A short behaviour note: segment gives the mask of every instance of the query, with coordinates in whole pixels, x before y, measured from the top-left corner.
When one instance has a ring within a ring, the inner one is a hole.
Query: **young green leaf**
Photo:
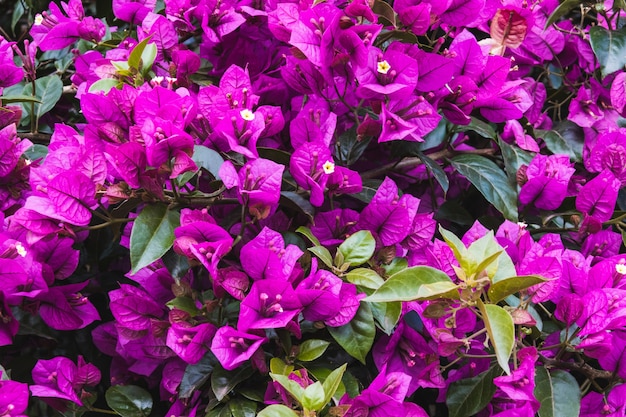
[[[298,413],[287,407],[281,404],[273,404],[260,411],[257,415],[257,417],[300,417]]]
[[[491,284],[488,293],[489,299],[492,303],[496,303],[502,300],[508,296],[516,293],[529,287],[546,281],[543,277],[536,275],[529,275],[525,276],[515,276],[500,280],[497,282]]]
[[[310,410],[319,411],[327,404],[323,401],[325,400],[324,390],[321,383],[318,381],[306,387],[303,394],[301,404],[305,410]]]
[[[338,368],[331,372],[328,376],[323,382],[323,388],[325,396],[324,399],[324,405],[329,403],[337,391],[341,383],[343,375],[347,367],[347,364],[343,364],[342,366]]]
[[[324,340],[316,339],[310,339],[303,342],[300,346],[300,350],[296,358],[297,359],[304,362],[312,361],[320,357],[326,350],[330,343],[330,342]]]
[[[414,266],[406,269],[392,276],[371,295],[365,298],[364,301],[373,302],[382,302],[423,300],[434,298],[448,298],[459,299],[458,286],[452,282],[444,272],[428,266]]]
[[[492,345],[494,348],[497,360],[502,369],[508,374],[510,374],[510,368],[508,363],[515,341],[515,328],[512,316],[504,309],[498,305],[490,304],[485,304],[478,300],[478,307],[480,311]]]
[[[353,234],[349,237],[339,246],[338,250],[343,256],[343,261],[351,264],[352,265],[359,265],[368,261],[375,251],[376,243],[370,231],[362,230]]]

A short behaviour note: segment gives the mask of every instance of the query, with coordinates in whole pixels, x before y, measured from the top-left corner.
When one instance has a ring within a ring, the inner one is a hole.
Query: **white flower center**
[[[253,112],[248,109],[244,109],[242,110],[241,110],[240,114],[243,119],[247,121],[253,121],[255,116]]]
[[[385,60],[378,62],[377,67],[377,69],[378,73],[383,74],[387,74],[391,68],[390,64]]]
[[[331,161],[326,161],[323,165],[322,167],[324,171],[325,174],[330,174],[334,173],[335,168],[335,164]]]

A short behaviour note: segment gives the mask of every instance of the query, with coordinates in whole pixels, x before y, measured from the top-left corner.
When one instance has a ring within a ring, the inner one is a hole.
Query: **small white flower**
[[[390,64],[385,60],[378,62],[377,67],[377,69],[378,73],[383,74],[387,74],[391,68]]]
[[[330,174],[334,173],[335,168],[335,164],[331,161],[327,161],[322,165],[325,174]]]
[[[17,242],[15,246],[16,249],[19,256],[20,255],[21,257],[25,257],[27,253],[27,252],[23,245],[19,242]]]
[[[626,275],[626,264],[622,263],[618,263],[615,267],[616,272],[622,275]]]
[[[253,121],[255,116],[253,112],[248,109],[244,109],[242,110],[241,110],[240,114],[243,119],[247,121]]]
[[[42,24],[44,19],[42,15],[40,14],[36,14],[34,21],[34,25],[37,26]]]

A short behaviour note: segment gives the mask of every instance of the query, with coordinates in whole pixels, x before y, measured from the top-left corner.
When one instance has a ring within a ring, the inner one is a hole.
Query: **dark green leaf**
[[[168,210],[167,205],[160,203],[147,205],[135,219],[130,238],[130,255],[133,275],[142,268],[150,264],[163,256],[172,245],[174,240],[174,229],[180,225],[180,214],[175,211]]]
[[[508,374],[510,374],[510,368],[508,363],[515,341],[515,328],[512,316],[503,308],[497,305],[481,303],[479,299],[478,306],[480,311],[488,333],[491,344],[494,348],[497,360],[502,369]]]
[[[195,301],[188,297],[180,296],[182,297],[177,297],[173,299],[166,303],[167,306],[171,308],[175,308],[179,310],[184,311],[194,316],[198,315],[200,312],[196,306]]]
[[[446,220],[457,224],[466,226],[470,226],[474,223],[475,219],[467,210],[467,209],[458,203],[451,200],[447,200],[440,206],[435,214],[434,219],[438,221]]]
[[[381,0],[375,0],[372,9],[373,12],[380,17],[383,17],[385,20],[395,27],[396,23],[395,16],[395,12],[393,8],[387,3]]]
[[[576,379],[569,373],[561,370],[557,370],[550,372],[542,366],[537,366],[536,370],[534,395],[541,405],[537,415],[540,417],[563,417],[578,416],[580,411],[580,390]]]
[[[267,407],[257,414],[257,417],[300,417],[297,413],[291,409],[283,405],[279,404],[275,404]]]
[[[238,398],[234,398],[227,403],[231,413],[233,417],[256,417],[256,412],[257,406],[255,401],[251,401],[247,399]]]
[[[164,255],[162,259],[168,271],[177,282],[181,278],[185,276],[189,270],[190,266],[187,257],[176,253],[173,249],[169,249]]]
[[[19,95],[6,95],[0,96],[0,100],[2,101],[3,105],[8,104],[20,102],[28,102],[41,103],[40,99],[31,95],[25,95],[21,94]]]
[[[13,11],[11,21],[11,33],[15,35],[15,27],[16,25],[20,20],[26,11],[25,6],[25,2],[21,1],[16,1],[12,3],[14,7],[13,6]]]
[[[350,196],[355,198],[367,204],[371,201],[382,182],[382,180],[374,179],[363,180],[363,186],[362,191],[358,193],[350,194]]]
[[[194,152],[192,158],[198,167],[199,168],[204,168],[212,174],[214,178],[219,179],[219,170],[223,164],[224,160],[220,154],[212,149],[205,146],[199,145],[194,145]]]
[[[238,384],[251,377],[254,371],[249,365],[242,366],[230,371],[226,370],[218,365],[214,369],[211,375],[211,388],[217,399],[219,401],[223,400]]]
[[[23,156],[27,158],[31,161],[37,161],[39,160],[43,161],[46,157],[48,153],[48,147],[44,145],[39,144],[35,144],[29,148],[24,152]]]
[[[376,302],[370,303],[375,321],[380,329],[388,335],[390,336],[399,320],[402,310],[402,302],[397,302]]]
[[[445,172],[438,163],[422,153],[418,153],[418,156],[423,163],[425,164],[429,171],[433,176],[442,188],[445,194],[448,192],[449,186],[449,180]]]
[[[349,237],[339,246],[338,250],[343,256],[343,261],[351,264],[352,265],[360,265],[368,261],[374,253],[376,245],[376,242],[370,231],[362,230],[353,234]]]
[[[529,152],[523,150],[517,146],[508,144],[501,140],[499,143],[503,158],[506,172],[512,184],[516,183],[516,175],[519,169],[523,165],[528,165],[533,158],[533,155]]]
[[[118,413],[121,417],[148,417],[151,413],[153,402],[152,398],[147,391],[140,387],[132,385],[118,385],[110,387],[106,392],[105,396],[107,404],[110,408]]]
[[[309,201],[298,194],[294,192],[288,191],[281,191],[280,201],[279,202],[281,206],[285,206],[300,212],[309,218],[312,223],[315,210]]]
[[[495,129],[487,123],[475,117],[471,117],[471,122],[467,125],[461,125],[455,126],[455,130],[458,132],[472,131],[477,133],[481,136],[488,139],[496,139],[496,134]]]
[[[488,291],[489,300],[493,303],[497,303],[501,300],[512,294],[514,294],[531,286],[541,283],[546,281],[543,277],[536,275],[528,275],[526,276],[515,276],[500,280],[494,283],[492,283]]]
[[[578,162],[582,162],[582,155],[584,140],[584,133],[582,129],[574,123],[569,121],[564,121],[555,126],[552,130],[547,131],[543,130],[539,130],[535,131],[536,136],[542,138],[549,150],[555,154],[565,154],[569,156],[571,160]]]
[[[496,386],[493,383],[493,379],[501,375],[501,370],[496,366],[492,366],[490,369],[474,377],[453,382],[449,387],[446,398],[446,403],[449,413],[449,417],[468,417],[473,415],[484,409],[491,400],[496,390]]]
[[[209,379],[214,368],[219,363],[212,353],[206,353],[198,363],[187,365],[179,389],[179,398],[183,399],[190,398],[192,394],[202,386]]]
[[[359,159],[370,143],[371,137],[364,138],[359,140],[356,131],[356,125],[341,135],[339,137],[335,145],[335,154],[337,159],[343,165],[349,166],[355,163]]]
[[[552,13],[545,24],[544,29],[546,29],[551,25],[559,20],[559,19],[575,9],[579,9],[581,5],[580,0],[564,0]]]
[[[40,118],[54,107],[61,97],[63,88],[63,83],[58,75],[53,74],[37,79],[35,82],[36,92],[35,96],[41,101],[41,104],[35,104],[35,115],[36,119]],[[25,84],[23,91],[23,95],[33,95],[32,83]],[[25,110],[29,111],[30,106],[25,106]]]
[[[458,299],[458,286],[452,282],[448,276],[444,272],[428,266],[414,266],[406,269],[393,275],[379,288],[371,295],[363,300],[370,302],[383,302],[406,301],[423,300],[435,298],[453,298]]]
[[[613,31],[608,30],[600,26],[592,26],[589,31],[590,43],[601,67],[602,76],[604,77],[623,68],[626,63],[626,27]]]
[[[373,344],[374,338],[376,332],[373,317],[370,306],[366,303],[361,303],[354,318],[347,324],[339,327],[328,327],[328,330],[331,335],[344,350],[365,365],[365,359]]]
[[[257,148],[260,158],[268,159],[272,161],[282,165],[289,166],[291,157],[291,154],[285,151],[273,148],[259,147]]]
[[[518,221],[517,204],[517,192],[509,182],[507,177],[503,170],[498,167],[494,162],[482,156],[469,154],[455,156],[451,161],[454,168],[462,175],[467,178],[496,209],[501,212],[506,219],[513,221]]]
[[[310,339],[303,342],[300,346],[300,350],[296,358],[297,359],[304,362],[312,361],[320,357],[326,350],[330,343],[330,342],[324,340],[316,339]]]

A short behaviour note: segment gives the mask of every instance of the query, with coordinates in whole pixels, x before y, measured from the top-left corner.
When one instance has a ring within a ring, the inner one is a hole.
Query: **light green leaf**
[[[584,133],[581,127],[570,121],[564,121],[555,126],[552,130],[535,130],[536,136],[542,138],[550,151],[555,154],[564,154],[568,155],[570,159],[576,162],[581,162],[584,142]]]
[[[467,250],[468,264],[472,265],[471,270],[465,270],[469,274],[478,273],[486,269],[488,275],[493,282],[516,275],[516,269],[510,257],[502,246],[495,240],[493,231],[489,231],[486,235],[473,242]]]
[[[534,395],[541,405],[537,415],[540,417],[563,417],[578,416],[580,411],[580,390],[576,379],[569,373],[561,370],[557,370],[550,372],[542,366],[537,366],[536,370]]]
[[[467,249],[463,242],[455,235],[451,232],[445,229],[440,225],[439,227],[439,231],[442,237],[447,244],[452,250],[455,257],[459,262],[461,268],[465,269],[469,269],[469,265],[467,260],[468,256],[467,253]]]
[[[323,262],[327,267],[332,268],[333,264],[333,261],[332,256],[328,250],[323,246],[315,246],[307,249],[311,252]]]
[[[472,416],[485,408],[492,398],[496,390],[496,386],[493,383],[493,379],[501,375],[501,370],[496,366],[492,366],[490,369],[474,377],[453,382],[449,387],[446,398],[446,403],[449,413],[449,417],[467,417]]]
[[[402,302],[398,301],[396,302],[376,302],[370,303],[375,321],[380,329],[388,335],[390,336],[399,320],[402,310]]]
[[[329,403],[337,391],[342,381],[342,377],[347,367],[347,364],[343,364],[342,366],[336,369],[329,374],[323,382],[323,389],[325,396],[324,401],[324,405]]]
[[[151,69],[155,59],[157,55],[157,47],[155,43],[149,43],[145,48],[141,55],[141,59],[140,70],[145,77]]]
[[[458,286],[452,282],[448,276],[443,272],[434,268],[426,266],[415,266],[404,270],[391,276],[383,285],[370,296],[365,298],[364,301],[373,302],[380,302],[403,301],[425,300],[435,298],[451,298],[458,299]]]
[[[173,299],[165,304],[171,309],[175,308],[179,310],[184,311],[194,316],[198,315],[200,312],[196,306],[194,300],[188,297],[181,296]]]
[[[297,413],[291,409],[283,405],[279,404],[275,404],[269,406],[262,410],[257,414],[257,417],[300,417]]]
[[[514,187],[510,184],[504,171],[493,162],[485,157],[479,155],[467,154],[455,156],[450,162],[457,171],[471,182],[485,198],[489,202],[509,220],[514,221],[518,221],[517,202],[517,193]]]
[[[146,206],[135,219],[130,238],[130,253],[132,269],[132,274],[162,257],[172,245],[174,240],[174,229],[180,225],[180,215],[178,212],[169,210],[165,204],[158,203]]]
[[[129,68],[134,68],[135,70],[139,70],[141,66],[142,59],[142,55],[147,45],[151,39],[151,35],[135,45],[129,56],[127,63]]]
[[[153,402],[152,398],[147,391],[140,387],[132,385],[116,385],[109,388],[105,394],[106,401],[109,407],[123,417],[148,417],[151,413]]]
[[[352,270],[347,273],[346,278],[349,282],[363,288],[367,288],[376,290],[385,282],[383,278],[379,276],[376,272],[371,269],[367,268],[357,268]]]
[[[359,265],[368,261],[375,251],[376,243],[370,231],[362,230],[353,234],[340,245],[338,250],[343,256],[343,261],[351,264],[352,265]]]
[[[515,328],[512,316],[504,309],[498,305],[490,304],[484,304],[479,299],[478,306],[480,311],[492,345],[494,348],[497,360],[502,369],[508,374],[510,374],[510,368],[508,363],[515,341]]]
[[[106,95],[112,88],[116,88],[119,83],[118,79],[110,78],[102,78],[92,84],[89,88],[88,93],[95,93],[102,92]]]
[[[304,409],[309,410],[313,410],[318,411],[322,409],[325,405],[324,398],[325,400],[324,390],[322,386],[321,382],[318,381],[310,385],[305,388],[301,403]]]
[[[543,277],[536,275],[529,275],[525,276],[514,276],[504,279],[503,279],[491,284],[488,293],[489,299],[492,303],[496,303],[510,295],[514,294],[531,286],[541,283],[546,281]]]
[[[590,43],[593,50],[600,64],[602,76],[605,77],[623,68],[626,63],[626,27],[613,31],[608,30],[600,26],[592,26],[589,31]]]
[[[308,227],[302,226],[301,226],[296,229],[296,233],[299,233],[303,235],[307,238],[316,246],[321,246],[320,242],[319,241]]]
[[[408,266],[408,261],[406,258],[396,257],[389,264],[385,264],[381,265],[384,270],[386,275],[389,276],[399,272],[407,268]]]
[[[307,362],[312,361],[320,357],[326,350],[330,343],[330,342],[324,340],[316,339],[310,339],[303,342],[300,346],[300,350],[296,358],[301,361]]]
[[[287,375],[282,375],[270,373],[270,377],[277,382],[290,393],[293,398],[301,404],[302,404],[302,400],[304,396],[304,388],[300,384],[295,381],[289,379]]]
[[[53,74],[37,79],[35,83],[36,90],[35,97],[40,100],[41,104],[35,104],[35,115],[36,119],[40,118],[54,107],[61,97],[63,88],[63,83],[58,75]],[[29,83],[24,86],[23,95],[33,95],[33,88],[31,83]],[[30,106],[24,106],[27,113],[30,112]]]
[[[375,333],[376,333],[374,320],[370,306],[366,303],[360,303],[359,309],[353,319],[345,325],[338,327],[327,327],[329,333],[346,352],[365,365],[365,359],[373,344]]]
[[[26,95],[20,94],[18,95],[4,95],[0,96],[0,100],[2,101],[3,105],[8,104],[20,102],[28,102],[41,103],[40,99],[31,95]]]

